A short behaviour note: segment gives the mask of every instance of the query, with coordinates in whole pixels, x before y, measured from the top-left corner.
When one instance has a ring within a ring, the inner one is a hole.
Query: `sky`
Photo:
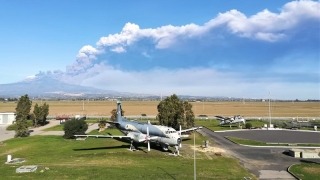
[[[300,1],[277,0],[261,1],[233,0],[226,1],[197,0],[176,1],[162,0],[155,1],[139,0],[133,1],[115,0],[105,1],[71,0],[65,1],[45,0],[0,0],[0,52],[1,58],[0,84],[12,83],[36,77],[49,76],[68,83],[124,92],[160,95],[220,96],[246,98],[305,99],[320,99],[320,1]]]

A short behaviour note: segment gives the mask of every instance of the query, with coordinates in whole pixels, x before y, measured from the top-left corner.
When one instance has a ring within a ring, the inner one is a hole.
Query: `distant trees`
[[[177,95],[174,94],[161,101],[157,107],[158,111],[158,113],[157,117],[161,125],[165,125],[171,127],[172,127],[178,130],[180,125],[184,128],[188,128],[193,126],[194,124],[194,118],[195,118],[194,114],[192,110],[192,105],[186,101],[183,101],[179,99]]]
[[[45,103],[42,105],[40,105],[40,106],[36,103],[34,107],[33,114],[34,117],[33,122],[33,126],[37,126],[44,125],[46,124],[46,120],[49,113],[49,105]]]
[[[63,128],[64,132],[65,133],[63,137],[67,139],[73,139],[76,137],[73,135],[85,135],[86,130],[87,132],[88,126],[84,119],[77,120],[79,119],[72,118],[71,120],[66,121]]]
[[[17,103],[16,110],[16,120],[17,128],[16,132],[15,137],[25,137],[29,136],[29,132],[27,124],[27,118],[30,112],[32,104],[32,102],[29,98],[27,94],[25,95],[20,97]]]

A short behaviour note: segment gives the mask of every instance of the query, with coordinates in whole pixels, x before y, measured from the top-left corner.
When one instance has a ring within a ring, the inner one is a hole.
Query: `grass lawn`
[[[273,144],[257,141],[245,139],[232,137],[225,137],[228,139],[238,144],[246,145],[259,146],[292,146],[292,144],[287,143],[283,144],[279,143],[275,144],[273,142]],[[294,146],[307,146],[316,147],[320,147],[320,144],[294,144]]]
[[[152,144],[150,153],[146,151],[146,144],[142,143],[137,147],[141,150],[133,152],[128,151],[129,143],[120,142],[114,139],[96,138],[88,138],[84,141],[80,140],[66,140],[59,136],[33,136],[25,138],[16,138],[5,141],[0,146],[0,158],[4,162],[9,153],[14,158],[25,158],[26,162],[16,165],[9,165],[2,163],[0,165],[1,179],[50,179],[54,180],[73,179],[79,179],[83,180],[88,179],[194,179],[193,168],[194,168],[193,159],[193,152],[188,145],[184,145],[180,151],[181,156],[177,157],[168,155],[168,152],[164,152],[158,147]],[[237,160],[225,157],[220,157],[202,152],[196,152],[197,179],[243,179],[243,177],[250,177],[257,179],[243,168],[239,164]],[[23,173],[19,174],[15,173],[16,168],[22,165],[39,165],[38,170],[33,173]],[[201,145],[204,137],[197,134],[197,146]],[[193,140],[185,141],[184,144],[193,143]],[[115,129],[113,129],[108,132],[115,133]],[[45,170],[46,166],[49,170]]]
[[[220,121],[218,120],[212,119],[208,119],[210,120],[197,120],[193,123],[198,126],[204,126],[214,131],[229,130],[230,130],[230,126],[228,125],[226,125],[220,126]],[[261,127],[267,122],[263,121],[255,120],[250,120],[252,121],[247,121],[248,124],[250,122],[252,125],[252,127]],[[238,127],[238,124],[231,124],[231,129],[242,129]],[[242,124],[242,128],[245,128],[245,125]]]
[[[301,179],[312,180],[319,179],[320,175],[320,164],[312,163],[303,163],[299,164],[296,164],[290,167],[292,168],[288,169],[295,175]]]

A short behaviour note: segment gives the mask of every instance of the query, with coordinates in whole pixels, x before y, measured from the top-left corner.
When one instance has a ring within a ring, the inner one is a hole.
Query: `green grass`
[[[193,179],[193,151],[186,145],[179,151],[182,156],[176,157],[172,156],[168,156],[168,152],[162,152],[158,146],[151,145],[152,148],[150,152],[146,151],[146,144],[143,143],[139,145],[140,151],[131,152],[126,149],[130,148],[128,143],[120,142],[113,139],[98,138],[88,138],[84,141],[76,140],[66,140],[59,136],[33,136],[24,138],[16,138],[5,141],[0,147],[0,159],[5,160],[7,155],[10,154],[15,158],[25,158],[27,162],[17,165],[9,165],[2,163],[0,165],[1,179],[50,179],[54,180],[75,179],[83,180],[90,179]],[[212,154],[206,154],[202,152],[196,152],[197,162],[197,179],[241,179],[248,176],[256,179],[253,175],[249,174],[247,170],[240,166],[237,160],[225,157],[219,157]],[[32,173],[23,173],[19,174],[15,173],[16,168],[22,165],[36,165],[40,166],[36,172]],[[50,170],[44,170],[45,166]],[[45,171],[40,173],[40,169]],[[197,138],[201,139],[198,134]]]
[[[214,131],[229,130],[230,130],[230,126],[228,125],[226,125],[220,126],[220,121],[218,120],[212,119],[208,119],[210,120],[197,120],[193,123],[198,126],[204,126]],[[262,127],[267,122],[256,120],[251,120],[246,122],[249,123],[249,121],[252,125],[252,127]],[[231,129],[242,129],[238,127],[238,124],[231,124]],[[242,124],[242,128],[245,128],[245,125]]]
[[[260,146],[305,146],[316,147],[320,147],[320,144],[301,144],[297,143],[299,144],[285,143],[268,143],[257,141],[246,139],[231,137],[226,137],[226,138],[235,143],[243,145]]]
[[[58,125],[48,128],[41,130],[44,131],[63,131],[64,124],[63,126],[63,124],[59,124],[61,125]]]
[[[289,169],[293,174],[301,179],[312,180],[319,179],[320,175],[320,164],[312,163],[302,163],[300,164],[296,164],[290,167],[290,169]]]

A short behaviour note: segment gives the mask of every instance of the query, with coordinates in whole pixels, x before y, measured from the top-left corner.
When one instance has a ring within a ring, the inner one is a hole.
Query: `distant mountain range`
[[[22,81],[14,83],[4,84],[0,84],[0,96],[19,97],[27,93],[29,96],[80,96],[90,94],[121,94],[121,93],[114,91],[97,89],[97,88],[90,87],[65,83],[49,76],[35,76],[37,77],[28,78]]]
[[[109,90],[104,90],[91,87],[72,84],[65,83],[54,77],[46,74],[41,74],[34,76],[30,77],[19,82],[6,84],[0,84],[0,97],[5,98],[18,98],[23,95],[27,94],[31,97],[38,98],[61,99],[65,99],[84,98],[82,97],[91,98],[103,98],[116,99],[120,97],[122,98],[134,100],[143,99],[161,99],[160,95],[143,94],[139,94],[127,92],[121,92]],[[242,98],[238,98],[219,96],[212,97],[204,96],[179,95],[178,94],[179,98],[193,100],[204,99],[235,100],[243,100]]]

